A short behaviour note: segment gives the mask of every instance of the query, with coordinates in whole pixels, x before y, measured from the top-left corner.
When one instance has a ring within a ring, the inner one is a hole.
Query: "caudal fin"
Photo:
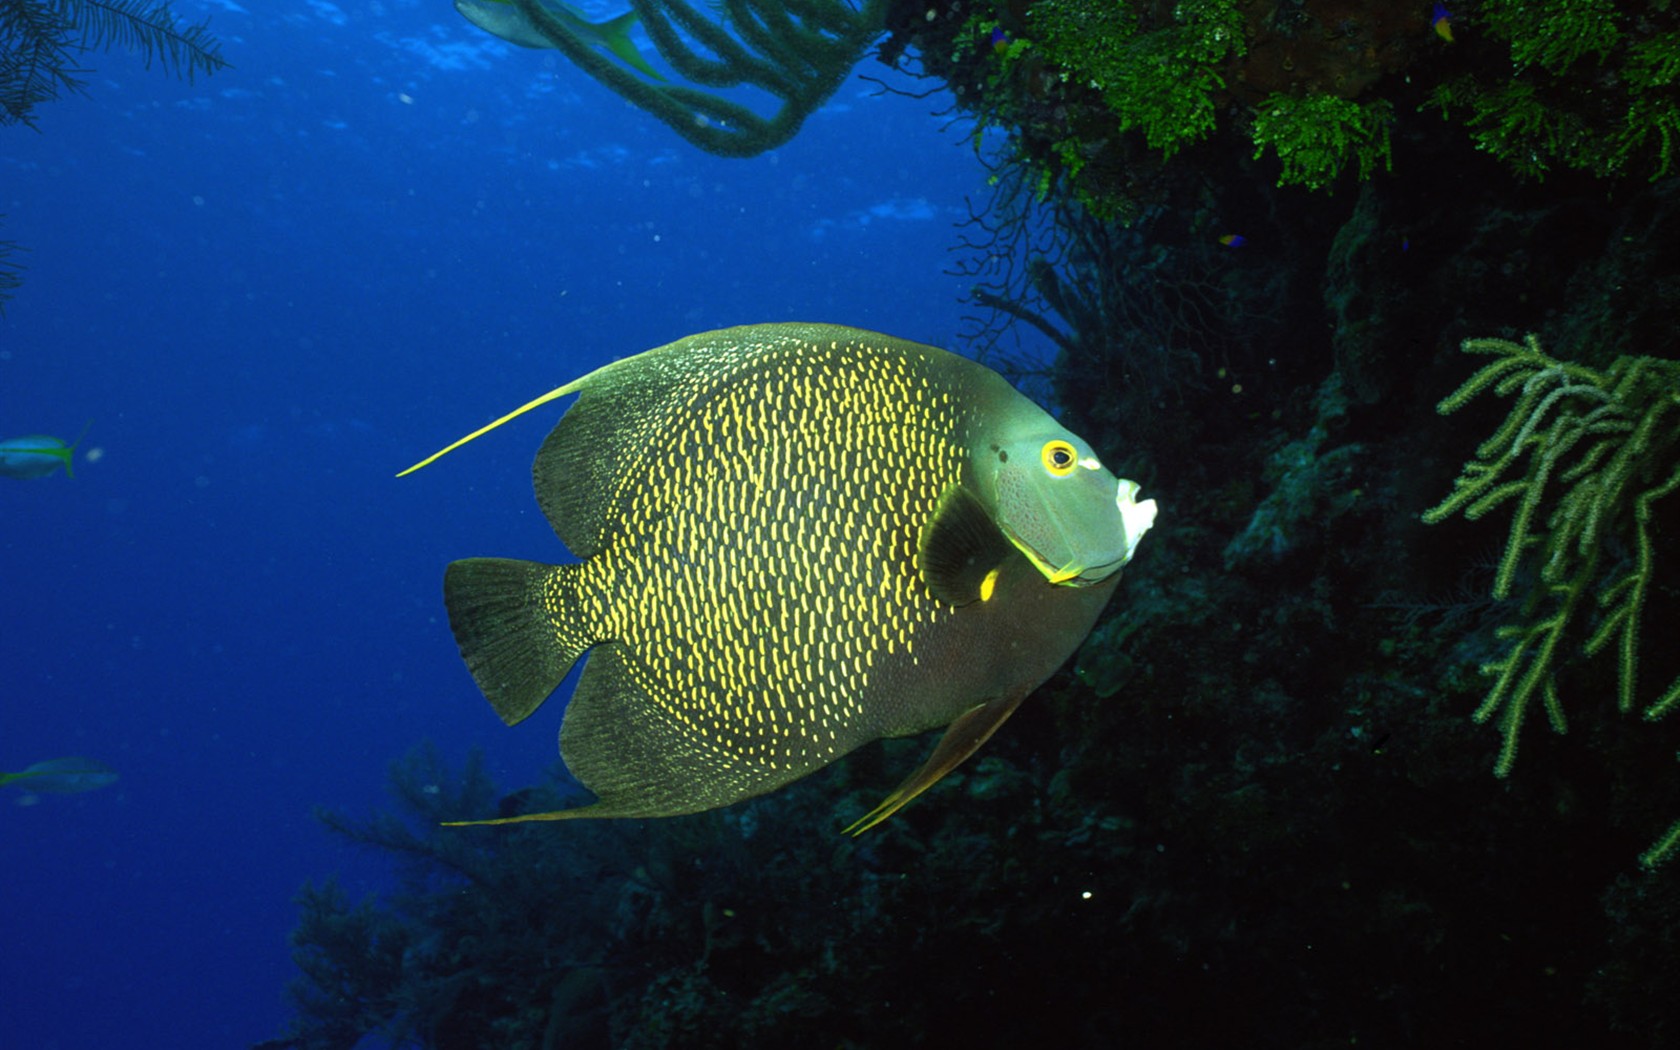
[[[535,711],[556,688],[578,658],[593,644],[576,608],[577,566],[553,566],[511,559],[477,558],[453,561],[445,571],[444,592],[451,628],[470,672],[500,718],[511,726]]]
[[[630,36],[631,29],[638,23],[638,13],[631,11],[608,21],[593,26],[605,48],[628,65],[654,80],[661,81],[666,80],[647,60]]]

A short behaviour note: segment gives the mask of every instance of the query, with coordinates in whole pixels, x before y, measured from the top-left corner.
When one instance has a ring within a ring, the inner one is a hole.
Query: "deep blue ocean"
[[[0,128],[0,238],[23,245],[24,282],[0,319],[0,438],[45,432],[69,440],[89,425],[71,477],[0,481],[0,771],[69,755],[97,758],[121,774],[114,786],[80,795],[0,790],[0,1046],[38,1049],[246,1046],[282,1030],[298,888],[337,872],[354,898],[387,884],[387,864],[332,837],[311,815],[316,806],[362,815],[383,806],[387,764],[428,739],[454,764],[479,747],[500,784],[535,783],[555,764],[559,704],[512,731],[496,720],[462,665],[444,619],[440,576],[448,560],[475,554],[565,560],[530,493],[529,461],[560,408],[530,415],[407,479],[395,471],[526,400],[609,361],[712,327],[791,319],[846,323],[949,346],[963,325],[965,281],[947,274],[958,224],[987,186],[966,127],[950,127],[940,97],[913,99],[852,78],[788,146],[750,161],[705,156],[555,56],[511,47],[467,24],[445,0],[312,0],[269,10],[228,0],[179,0],[179,18],[210,21],[233,67],[187,84],[123,51],[88,53],[87,92],[39,108],[38,128]],[[859,73],[891,76],[867,59]]]

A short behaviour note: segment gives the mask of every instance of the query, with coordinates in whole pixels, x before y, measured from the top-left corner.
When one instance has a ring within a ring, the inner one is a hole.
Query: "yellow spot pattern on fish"
[[[889,653],[912,654],[917,633],[951,610],[932,601],[914,568],[918,535],[944,489],[958,480],[966,454],[953,432],[954,396],[898,359],[881,359],[835,343],[824,356],[785,350],[751,356],[748,371],[720,388],[710,375],[697,375],[671,408],[646,459],[621,465],[637,484],[622,491],[622,510],[579,582],[589,599],[584,619],[626,647],[625,674],[657,705],[674,737],[700,748],[715,769],[741,768],[742,784],[762,779],[762,770],[803,772],[852,748],[852,737],[836,730],[861,725],[873,667]]]

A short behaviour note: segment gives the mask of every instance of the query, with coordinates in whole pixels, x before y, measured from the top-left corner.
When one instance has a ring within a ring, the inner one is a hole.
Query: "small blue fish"
[[[63,466],[67,476],[74,478],[73,465],[74,452],[87,432],[87,426],[74,443],[67,445],[59,438],[43,435],[31,435],[0,441],[0,476],[22,479],[46,478]]]
[[[1451,23],[1453,15],[1442,3],[1434,3],[1432,8],[1431,25],[1438,36],[1446,42],[1453,43]]]
[[[994,26],[990,36],[990,42],[994,53],[1000,54],[1007,51],[1012,41],[1012,37],[999,26]]]
[[[1221,245],[1232,248],[1240,248],[1246,245],[1247,241],[1246,237],[1237,233],[1229,233],[1219,237],[1218,241]]]

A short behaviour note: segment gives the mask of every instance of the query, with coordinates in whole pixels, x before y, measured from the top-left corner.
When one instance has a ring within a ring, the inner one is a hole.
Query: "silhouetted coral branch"
[[[209,32],[207,22],[181,27],[166,3],[153,3],[148,0],[71,0],[66,4],[71,32],[80,35],[78,47],[85,50],[106,49],[113,45],[139,51],[148,67],[155,59],[168,72],[191,81],[197,73],[210,74],[226,66],[217,41]]]
[[[682,0],[630,0],[633,8],[660,55],[686,80],[711,89],[757,89],[778,100],[774,112],[764,117],[745,104],[693,86],[655,83],[598,51],[539,0],[511,0],[517,9],[544,38],[588,75],[663,122],[696,147],[721,156],[749,157],[787,143],[810,114],[831,96],[874,39],[883,33],[886,0],[866,0],[859,8],[839,0],[722,0],[709,16]]]
[[[0,0],[0,123],[32,123],[33,107],[82,87],[75,58],[83,52],[118,46],[140,52],[148,68],[155,59],[170,73],[192,79],[198,73],[213,73],[227,64],[205,22],[182,27],[166,4],[140,0]]]
[[[34,127],[33,112],[36,106],[84,88],[76,58],[85,51],[119,46],[140,52],[148,67],[156,59],[168,72],[192,79],[196,73],[211,73],[227,65],[205,23],[181,27],[166,4],[140,0],[0,0],[0,125],[20,123]],[[19,267],[11,257],[17,246],[0,241],[0,309],[20,283]]]
[[[5,302],[9,299],[11,294],[21,283],[21,266],[12,259],[14,253],[22,249],[12,241],[0,241],[0,312],[3,312]]]

